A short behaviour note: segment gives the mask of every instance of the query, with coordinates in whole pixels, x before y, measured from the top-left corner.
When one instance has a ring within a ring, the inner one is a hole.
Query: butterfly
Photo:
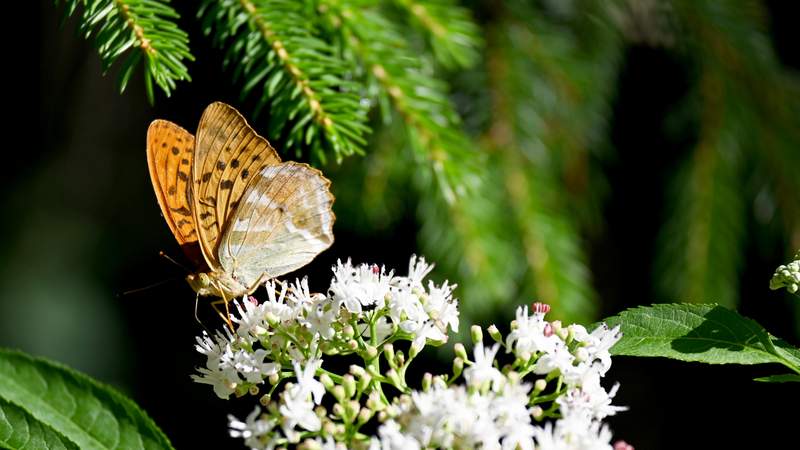
[[[306,164],[289,161],[283,162],[268,141],[256,133],[237,110],[226,104],[215,101],[204,110],[195,136],[171,121],[155,120],[150,124],[147,135],[147,159],[152,183],[165,220],[186,255],[198,268],[198,272],[187,276],[187,281],[199,296],[217,296],[225,302],[253,292],[265,281],[293,271],[307,264],[332,244],[335,216],[332,210],[334,198],[329,189],[330,181],[319,171]]]

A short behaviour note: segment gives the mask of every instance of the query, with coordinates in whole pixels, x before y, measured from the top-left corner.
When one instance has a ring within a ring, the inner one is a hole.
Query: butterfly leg
[[[232,332],[235,332],[232,322],[230,318],[230,312],[228,303],[231,301],[225,298],[220,298],[220,299],[210,302],[215,311],[222,319],[228,326]],[[220,303],[225,305],[225,311],[223,312],[219,307]]]

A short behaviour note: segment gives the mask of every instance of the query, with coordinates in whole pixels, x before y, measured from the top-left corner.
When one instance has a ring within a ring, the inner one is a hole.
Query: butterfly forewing
[[[173,123],[162,119],[151,122],[147,136],[147,159],[152,183],[161,209],[168,226],[190,260],[202,269],[205,265],[199,249],[191,196],[191,172],[194,149],[194,138],[188,131]]]
[[[193,174],[195,218],[198,225],[198,232],[203,253],[212,267],[219,265],[217,248],[220,237],[245,192],[245,188],[251,180],[263,167],[279,164],[280,159],[276,152],[264,138],[256,134],[243,117],[233,108],[225,104],[217,102],[207,107],[203,114],[198,127]]]
[[[332,226],[335,219],[332,209],[333,197],[329,190],[330,181],[323,177],[319,171],[305,164],[287,162],[263,168],[248,187],[226,230],[219,247],[220,262],[225,271],[236,272],[241,282],[247,286],[252,286],[264,276],[275,277],[295,270],[310,262],[316,255],[330,246],[333,241]]]

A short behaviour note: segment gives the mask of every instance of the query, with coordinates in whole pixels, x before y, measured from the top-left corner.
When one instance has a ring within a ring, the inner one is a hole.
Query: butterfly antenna
[[[198,311],[199,297],[200,297],[199,293],[197,293],[195,301],[194,316],[197,323],[201,325],[201,326],[205,331],[208,336],[212,336],[211,332],[200,319],[198,315]]]
[[[156,282],[146,286],[125,291],[121,293],[116,295],[117,298],[147,290],[177,280],[177,277],[171,277],[164,280]]]
[[[179,263],[168,255],[163,251],[159,251],[159,255],[175,265],[183,269],[186,273],[191,273],[194,272],[185,266]]]

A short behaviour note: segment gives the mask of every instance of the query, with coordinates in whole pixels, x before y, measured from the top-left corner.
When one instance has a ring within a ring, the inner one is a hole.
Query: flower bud
[[[352,398],[356,391],[356,382],[354,377],[350,374],[345,374],[343,377],[343,384],[347,398]]]
[[[432,382],[433,377],[431,373],[427,372],[423,375],[422,384],[422,389],[425,393],[426,392],[430,389]]]
[[[392,344],[391,344],[386,343],[383,347],[384,353],[385,353],[385,357],[390,364],[393,364],[395,357],[394,348]]]
[[[352,400],[347,402],[345,406],[345,410],[347,414],[348,420],[352,420],[356,418],[360,411],[360,404],[357,400]]]
[[[464,365],[464,361],[461,357],[456,357],[453,361],[452,370],[454,377],[456,377],[460,376],[463,370]]]
[[[498,328],[493,324],[489,326],[487,330],[489,334],[495,342],[502,343],[503,341],[503,337],[500,332]]]
[[[343,326],[342,332],[343,336],[347,339],[351,339],[355,336],[355,332],[354,328],[350,325],[349,324],[344,327]]]
[[[269,383],[274,386],[275,385],[280,382],[280,376],[278,372],[271,374],[268,378]]]
[[[455,355],[463,360],[469,360],[467,353],[463,344],[459,342],[454,345],[454,349]]]
[[[340,385],[335,385],[337,386],[334,386],[331,392],[337,401],[340,402],[344,401],[345,399],[346,392],[344,387]]]
[[[545,379],[538,379],[534,384],[534,393],[538,393],[543,391],[546,389],[547,383]]]
[[[386,373],[386,375],[392,382],[395,386],[403,386],[404,383],[403,383],[395,369],[389,369]]]
[[[359,425],[361,425],[365,423],[370,420],[370,419],[374,413],[371,409],[367,408],[362,408],[359,412],[357,419],[358,426]]]
[[[312,439],[308,438],[307,438],[300,444],[297,447],[298,450],[321,450],[322,448],[320,444],[316,441]]]
[[[369,394],[366,404],[368,408],[374,411],[380,411],[384,410],[387,406],[381,398],[378,391],[374,391]]]
[[[334,403],[332,410],[334,415],[338,417],[342,418],[346,417],[344,415],[345,410],[341,403],[336,403],[335,405]]]
[[[542,408],[538,406],[533,406],[535,407],[531,408],[531,413],[532,417],[538,421],[539,419],[540,421],[543,416],[544,412]]]
[[[373,359],[378,356],[378,351],[375,347],[371,345],[367,345],[366,348],[366,354],[368,358],[369,359]]]
[[[613,450],[634,450],[634,447],[631,445],[622,440],[618,441],[613,444]]]
[[[398,367],[402,366],[405,362],[405,356],[404,351],[400,350],[396,352],[395,360],[397,368]]]
[[[349,350],[354,351],[358,349],[358,343],[356,340],[352,339],[351,339],[346,343],[347,347]]]
[[[334,435],[334,434],[336,430],[336,424],[328,420],[323,423],[322,429],[324,434],[330,436]]]
[[[332,379],[327,373],[322,373],[324,374],[320,375],[319,380],[328,391],[331,391],[335,385],[334,381]]]
[[[482,342],[483,338],[483,334],[482,329],[480,326],[476,325],[472,325],[470,329],[471,337],[473,343],[476,344]]]
[[[409,352],[409,356],[412,360],[419,354],[426,344],[425,339],[415,339],[412,343]]]
[[[349,372],[355,376],[358,377],[362,377],[367,374],[366,373],[366,372],[363,367],[362,367],[358,365],[354,364],[349,367]]]
[[[371,375],[370,375],[365,372],[362,376],[358,379],[357,390],[363,392],[368,387],[372,380],[373,379]]]

